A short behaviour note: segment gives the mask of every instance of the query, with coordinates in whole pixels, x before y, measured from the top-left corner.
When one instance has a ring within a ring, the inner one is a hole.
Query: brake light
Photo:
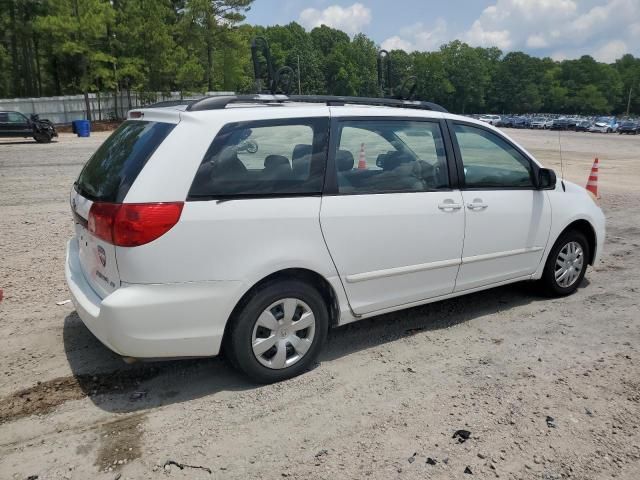
[[[155,240],[169,231],[179,220],[183,206],[183,202],[175,202],[171,203],[120,204],[102,203],[94,203],[90,209],[88,223],[89,231],[99,238],[116,246],[131,247],[143,245]]]

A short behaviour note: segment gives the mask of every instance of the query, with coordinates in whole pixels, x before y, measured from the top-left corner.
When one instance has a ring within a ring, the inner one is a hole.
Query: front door
[[[18,112],[0,112],[0,129],[3,136],[24,137],[31,136],[32,130],[29,121],[25,116]]]
[[[546,192],[535,188],[534,176],[535,166],[527,157],[508,141],[492,131],[478,126],[454,122],[452,128],[462,164],[462,192],[466,215],[465,239],[460,270],[456,284],[456,292],[524,277],[535,272],[541,260],[549,236],[551,217],[550,205]]]
[[[332,143],[327,184],[336,190],[323,195],[320,220],[324,237],[343,284],[352,309],[358,315],[452,293],[460,262],[464,229],[464,214],[461,191],[451,189],[441,126],[438,121],[412,121],[383,118],[378,120],[334,120],[332,128]]]

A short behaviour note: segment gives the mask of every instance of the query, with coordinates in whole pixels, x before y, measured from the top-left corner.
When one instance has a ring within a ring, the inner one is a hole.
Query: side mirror
[[[551,190],[555,189],[556,185],[556,175],[554,171],[550,169],[544,168],[540,168],[538,171],[538,189],[543,190]]]

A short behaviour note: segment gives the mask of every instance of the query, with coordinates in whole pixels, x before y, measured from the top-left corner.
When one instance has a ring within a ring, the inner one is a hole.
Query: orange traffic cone
[[[365,156],[365,144],[363,143],[362,142],[361,147],[359,154],[358,169],[367,169],[366,161]]]
[[[598,181],[599,161],[597,157],[596,157],[593,164],[588,180],[586,187],[586,190],[590,191],[596,198],[600,198],[598,191]]]

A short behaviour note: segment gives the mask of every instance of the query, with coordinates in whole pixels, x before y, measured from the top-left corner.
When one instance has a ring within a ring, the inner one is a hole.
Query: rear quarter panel
[[[321,197],[308,197],[244,199],[226,201],[198,201],[186,203],[179,223],[166,234],[150,244],[132,248],[118,248],[117,253],[121,279],[130,283],[161,283],[224,280],[242,281],[250,286],[272,273],[287,268],[308,268],[328,278],[337,275],[322,236],[319,221]]]
[[[190,201],[186,202],[179,222],[169,232],[149,244],[133,248],[117,247],[118,265],[122,281],[130,283],[164,283],[224,280],[242,281],[250,286],[271,273],[288,268],[308,268],[330,279],[337,275],[321,233],[319,219],[321,196],[254,198],[223,200]],[[164,143],[158,148],[129,191],[125,203],[185,201],[195,174],[206,152],[219,130],[228,123],[250,120],[289,118],[329,117],[329,109],[325,106],[283,108],[274,107],[256,108],[230,108],[223,110],[192,112],[180,112],[180,122]]]

